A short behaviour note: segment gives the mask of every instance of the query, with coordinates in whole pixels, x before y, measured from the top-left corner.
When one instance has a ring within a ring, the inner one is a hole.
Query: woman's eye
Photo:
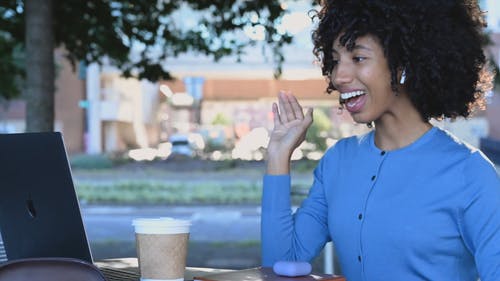
[[[361,62],[365,60],[366,58],[365,57],[361,57],[357,56],[358,57],[354,57],[353,60],[356,62]]]

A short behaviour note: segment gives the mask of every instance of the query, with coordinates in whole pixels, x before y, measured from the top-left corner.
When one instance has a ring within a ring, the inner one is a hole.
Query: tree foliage
[[[256,43],[251,39],[242,35],[241,30],[258,26],[265,30],[265,43],[272,49],[277,75],[281,72],[283,57],[280,52],[280,48],[292,40],[290,34],[278,32],[277,25],[286,12],[281,6],[279,0],[159,0],[155,1],[125,0],[54,0],[53,22],[54,46],[58,47],[63,46],[66,51],[66,56],[74,66],[81,61],[88,63],[101,62],[105,57],[112,64],[120,68],[125,76],[135,76],[140,79],[145,78],[153,81],[172,78],[165,60],[187,52],[201,53],[212,57],[216,60],[231,54],[241,55],[244,51],[244,47]],[[0,95],[9,98],[19,94],[18,77],[22,77],[25,71],[22,59],[24,48],[25,17],[24,0],[1,0],[0,5],[0,81],[2,85]],[[184,8],[193,11],[193,18],[185,19],[174,15]],[[139,49],[138,56],[130,57],[131,48]],[[197,22],[191,26],[185,26],[188,20]]]
[[[24,77],[24,58],[23,54],[24,30],[24,21],[22,17],[22,13],[17,8],[18,4],[17,1],[2,1],[0,4],[0,82],[2,86],[0,89],[0,96],[7,98],[11,98],[19,95],[20,78]]]
[[[332,127],[331,121],[327,113],[329,108],[316,108],[313,113],[313,117],[314,121],[307,132],[306,139],[309,142],[315,144],[317,149],[324,152],[327,148],[326,139]]]

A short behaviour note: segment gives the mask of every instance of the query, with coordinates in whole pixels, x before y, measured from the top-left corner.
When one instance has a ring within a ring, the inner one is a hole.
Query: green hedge
[[[129,182],[124,182],[113,184],[78,184],[76,189],[80,201],[84,204],[192,204],[260,204],[262,190],[261,183],[240,183],[236,182],[232,184],[202,183],[197,184],[167,183]],[[293,196],[294,202],[303,197],[303,192]],[[305,189],[301,186],[294,186],[294,189]]]

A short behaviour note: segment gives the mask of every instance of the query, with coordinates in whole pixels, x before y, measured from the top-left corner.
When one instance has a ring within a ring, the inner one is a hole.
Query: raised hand
[[[301,106],[295,97],[289,92],[285,92],[281,91],[278,96],[278,104],[274,103],[272,107],[274,118],[274,128],[271,134],[267,150],[268,154],[268,165],[267,174],[282,174],[289,173],[290,158],[294,150],[304,141],[307,131],[313,120],[312,116],[313,110],[309,107],[305,115]]]

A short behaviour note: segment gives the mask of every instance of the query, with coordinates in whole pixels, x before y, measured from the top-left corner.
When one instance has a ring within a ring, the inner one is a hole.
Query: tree
[[[52,0],[38,1],[40,0],[26,0],[25,19],[26,17],[25,36],[26,60],[26,94],[27,106],[26,127],[27,131],[52,131],[54,120],[54,92],[55,88],[54,83],[55,76],[54,55],[54,45],[52,25]]]
[[[282,46],[291,42],[291,35],[278,31],[277,26],[285,12],[278,0],[160,0],[152,1],[130,0],[1,0],[0,5],[0,78],[2,83],[1,96],[9,98],[19,95],[22,87],[19,78],[26,74],[27,124],[27,131],[42,131],[53,130],[54,79],[54,63],[52,49],[63,46],[67,57],[74,67],[80,60],[88,64],[92,62],[101,62],[105,58],[122,70],[125,77],[135,76],[140,79],[144,78],[153,81],[173,78],[164,62],[168,58],[187,52],[201,53],[212,57],[216,60],[228,55],[235,54],[239,57],[247,46],[255,45],[255,41],[241,36],[237,33],[245,28],[259,28],[265,32],[265,43],[272,49],[277,77],[280,73],[283,57],[280,52]],[[175,21],[172,15],[185,7],[199,13],[196,17],[197,24],[189,29],[185,28],[184,23]],[[130,52],[134,45],[142,50],[137,58],[129,58]],[[25,69],[19,54],[24,52],[26,60]]]

